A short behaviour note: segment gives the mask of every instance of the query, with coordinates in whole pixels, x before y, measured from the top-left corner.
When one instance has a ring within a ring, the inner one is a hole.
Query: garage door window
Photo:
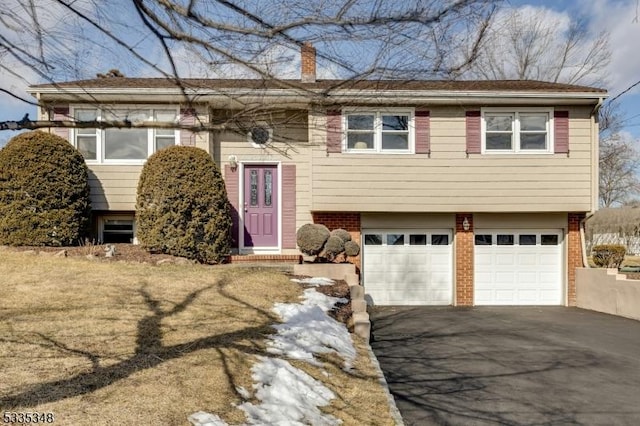
[[[445,234],[433,234],[431,237],[431,244],[434,245],[449,245],[449,236]]]
[[[497,244],[500,245],[514,245],[514,235],[508,234],[498,234],[497,237]]]
[[[475,245],[492,245],[492,235],[488,234],[477,234],[479,235],[475,235]]]
[[[365,234],[364,243],[366,245],[382,245],[382,235],[376,234]]]
[[[388,246],[395,245],[404,245],[404,234],[387,234],[387,244]]]
[[[552,234],[545,234],[541,235],[541,245],[558,245],[558,235]]]
[[[411,234],[410,237],[410,245],[427,245],[427,236],[424,234]]]
[[[523,246],[526,245],[536,245],[536,235],[532,234],[521,234],[523,235],[519,235],[519,245]]]

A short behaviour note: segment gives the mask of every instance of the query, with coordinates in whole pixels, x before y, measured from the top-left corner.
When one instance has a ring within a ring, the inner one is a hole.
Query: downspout
[[[595,212],[591,211],[581,220],[579,225],[580,237],[582,257],[583,268],[590,268],[588,261],[588,259],[586,247],[585,226],[586,221],[593,216]]]
[[[580,222],[579,226],[582,258],[583,267],[590,268],[588,261],[588,257],[586,247],[585,224],[587,220],[593,216],[597,208],[598,198],[598,190],[597,192],[599,177],[598,173],[599,155],[599,149],[598,145],[599,139],[599,130],[597,126],[598,121],[597,116],[604,102],[604,98],[600,97],[597,103],[593,109],[592,114],[595,118],[593,126],[593,130],[594,138],[596,138],[596,143],[594,143],[594,155],[595,159],[592,168],[592,183],[594,186],[593,197],[594,195],[594,202],[592,202],[592,208]]]

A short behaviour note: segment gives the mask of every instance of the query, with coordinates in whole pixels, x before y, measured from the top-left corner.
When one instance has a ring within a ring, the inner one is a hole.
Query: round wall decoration
[[[259,148],[263,148],[267,146],[272,140],[272,136],[273,132],[271,128],[265,124],[260,123],[251,127],[248,133],[248,140],[254,147]]]

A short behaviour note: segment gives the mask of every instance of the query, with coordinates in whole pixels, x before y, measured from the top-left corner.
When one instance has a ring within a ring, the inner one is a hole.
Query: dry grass
[[[173,265],[160,267],[127,263],[103,263],[80,259],[28,255],[5,250],[0,252],[3,297],[0,302],[0,369],[4,378],[0,383],[0,411],[54,412],[59,425],[184,425],[189,414],[201,410],[217,413],[229,423],[244,422],[244,413],[233,407],[242,400],[235,390],[238,385],[251,390],[250,370],[255,354],[263,354],[265,336],[277,320],[271,310],[273,303],[297,301],[302,290],[284,275],[269,270]],[[311,375],[323,381],[339,395],[328,411],[350,424],[391,424],[384,396],[369,362],[363,343],[358,342],[359,354],[355,370],[347,374],[331,362],[327,363],[328,379],[319,369]]]

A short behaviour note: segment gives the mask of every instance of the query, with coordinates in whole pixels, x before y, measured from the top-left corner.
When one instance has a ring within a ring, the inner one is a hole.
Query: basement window
[[[106,217],[101,220],[102,223],[100,240],[104,243],[134,243],[135,237],[135,220],[131,217]]]

